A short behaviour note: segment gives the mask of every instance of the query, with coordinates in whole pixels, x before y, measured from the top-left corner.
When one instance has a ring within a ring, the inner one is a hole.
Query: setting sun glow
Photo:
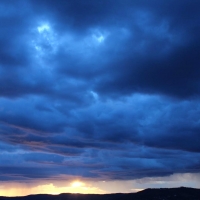
[[[78,181],[74,181],[71,185],[73,187],[77,187],[75,188],[80,187],[81,187],[85,185],[83,182]]]
[[[52,194],[54,195],[62,193],[73,193],[92,194],[102,194],[107,192],[101,189],[97,186],[93,186],[93,184],[89,183],[85,183],[77,180],[67,183],[63,183],[59,185],[57,184],[52,183],[48,183],[32,185],[27,185],[22,183],[14,184],[16,183],[10,184],[5,184],[0,186],[0,196],[23,196],[31,194]]]

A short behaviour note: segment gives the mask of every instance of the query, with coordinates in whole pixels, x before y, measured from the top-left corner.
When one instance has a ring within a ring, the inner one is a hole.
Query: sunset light
[[[80,187],[81,187],[85,185],[85,184],[79,181],[75,181],[72,183],[72,187],[77,187],[75,188]]]

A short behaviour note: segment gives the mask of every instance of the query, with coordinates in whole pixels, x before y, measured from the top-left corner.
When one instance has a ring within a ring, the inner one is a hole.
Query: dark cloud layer
[[[199,56],[200,52],[200,15],[199,10],[200,2],[195,0],[189,1],[160,1],[104,0],[100,1],[88,0],[69,0],[65,1],[37,0],[20,0],[16,1],[2,0],[0,4],[0,21],[1,25],[0,38],[0,179],[4,181],[14,180],[19,181],[28,181],[34,179],[45,179],[68,175],[80,176],[90,178],[123,180],[156,176],[166,176],[175,173],[200,172],[200,125],[199,120],[200,108],[199,104],[200,84]]]

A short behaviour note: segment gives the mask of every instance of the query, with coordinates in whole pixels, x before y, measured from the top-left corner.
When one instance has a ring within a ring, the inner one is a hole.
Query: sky
[[[145,188],[177,187],[183,186],[200,188],[200,32],[200,0],[150,0],[1,0],[0,5],[0,161],[0,196],[17,196],[41,193],[57,194],[70,192],[87,193],[135,192]]]

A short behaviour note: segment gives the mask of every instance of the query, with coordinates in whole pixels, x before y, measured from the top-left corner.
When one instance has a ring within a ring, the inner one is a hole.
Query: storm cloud
[[[139,178],[168,176],[177,173],[200,173],[200,107],[199,103],[200,91],[200,14],[199,10],[200,2],[195,0],[170,1],[118,0],[81,0],[54,1],[50,0],[1,0],[0,5],[0,149],[0,179],[4,181],[27,181],[35,179],[48,179],[63,176],[76,176],[101,180],[131,180]]]

